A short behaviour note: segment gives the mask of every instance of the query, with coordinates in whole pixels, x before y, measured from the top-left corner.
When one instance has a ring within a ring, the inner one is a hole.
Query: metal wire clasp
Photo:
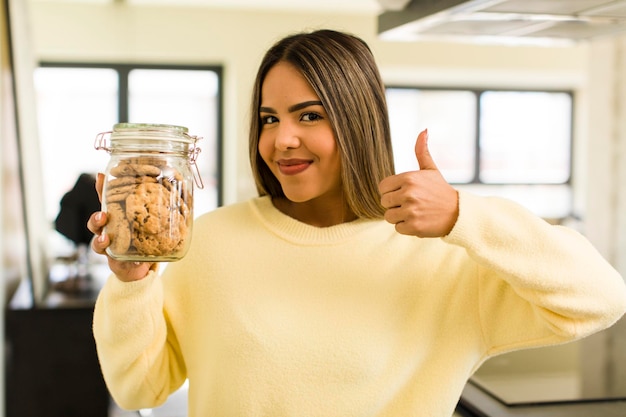
[[[108,132],[103,132],[96,135],[94,142],[94,148],[97,150],[104,150],[108,152],[110,152],[111,151],[109,145],[108,138],[109,140],[112,133],[112,131],[106,131]]]
[[[193,139],[193,143],[190,151],[189,160],[190,164],[194,169],[192,173],[196,184],[199,189],[203,189],[204,186],[200,172],[196,162],[198,156],[201,151],[201,148],[197,147],[196,142],[202,139],[202,137],[186,135]]]

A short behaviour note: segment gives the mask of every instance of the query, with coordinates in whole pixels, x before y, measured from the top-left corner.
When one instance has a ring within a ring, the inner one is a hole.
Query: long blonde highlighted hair
[[[389,124],[384,85],[371,50],[364,41],[352,35],[332,30],[319,30],[314,32],[291,35],[275,43],[266,53],[258,70],[253,90],[249,138],[249,151],[251,166],[259,195],[269,195],[273,197],[285,197],[280,184],[260,156],[258,148],[261,127],[259,113],[261,102],[261,89],[267,72],[279,62],[288,62],[300,71],[319,97],[327,113],[334,131],[341,159],[344,196],[349,207],[360,218],[382,218],[384,210],[380,203],[378,184],[384,178],[394,173],[394,167]]]

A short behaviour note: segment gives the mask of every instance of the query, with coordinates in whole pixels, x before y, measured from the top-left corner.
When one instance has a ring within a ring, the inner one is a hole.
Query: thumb
[[[428,146],[428,130],[424,129],[418,136],[415,146],[415,154],[421,171],[422,170],[437,170],[437,167],[429,151]]]

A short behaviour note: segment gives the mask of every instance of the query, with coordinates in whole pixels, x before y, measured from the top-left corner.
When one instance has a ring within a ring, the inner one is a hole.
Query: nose
[[[300,140],[299,131],[296,126],[293,125],[293,123],[285,122],[281,122],[277,130],[275,140],[275,147],[277,150],[284,151],[297,148],[300,146]]]

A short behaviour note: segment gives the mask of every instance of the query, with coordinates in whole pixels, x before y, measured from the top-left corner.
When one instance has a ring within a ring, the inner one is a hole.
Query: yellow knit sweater
[[[194,226],[192,247],[185,259],[168,265],[160,276],[154,273],[139,282],[125,283],[112,276],[101,291],[94,314],[94,332],[104,377],[117,404],[128,409],[156,407],[189,378],[189,417],[398,417],[403,416],[450,417],[467,379],[488,357],[511,350],[570,341],[611,326],[626,311],[626,287],[622,278],[582,236],[572,230],[547,224],[511,201],[460,193],[458,222],[446,238],[424,239],[400,235],[384,220],[361,220],[321,229],[298,222],[275,209],[267,196],[219,209],[198,218]]]

